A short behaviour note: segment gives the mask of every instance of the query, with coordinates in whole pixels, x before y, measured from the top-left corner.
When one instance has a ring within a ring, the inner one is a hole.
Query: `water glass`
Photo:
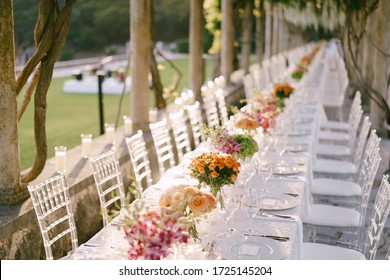
[[[258,173],[261,180],[264,184],[271,178],[272,174],[272,165],[270,161],[266,160],[262,160],[258,162],[257,167],[257,173]]]
[[[63,146],[57,146],[53,149],[55,149],[55,158],[56,168],[57,172],[61,173],[65,173],[66,171],[66,155],[67,147]]]
[[[246,214],[247,219],[248,217],[249,223],[249,227],[248,225],[247,231],[254,231],[251,226],[252,224],[252,220],[256,215],[258,212],[260,208],[259,201],[259,192],[253,188],[249,188],[244,194],[242,198],[241,205],[241,210],[243,210]]]
[[[92,154],[92,134],[81,134],[82,148],[82,156],[85,158],[87,158],[91,156]]]
[[[132,119],[128,116],[124,115],[123,117],[124,123],[124,131],[125,135],[131,135],[133,130],[133,126]]]

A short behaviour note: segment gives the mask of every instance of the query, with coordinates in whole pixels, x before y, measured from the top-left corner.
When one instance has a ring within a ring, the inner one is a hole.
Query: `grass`
[[[64,82],[71,77],[61,78],[53,79],[47,95],[47,111],[46,128],[48,148],[48,158],[53,157],[54,153],[54,147],[62,145],[71,148],[79,145],[81,140],[80,133],[90,133],[95,137],[99,136],[99,123],[98,100],[97,95],[81,94],[70,94],[64,93],[62,89]],[[31,103],[24,114],[19,124],[20,157],[22,171],[32,165],[35,157],[35,147],[33,127],[33,97]],[[120,95],[104,95],[103,99],[104,105],[104,120],[108,123],[115,123]],[[177,90],[179,92],[188,87],[188,59],[185,58],[172,61],[182,71],[182,78]],[[178,74],[166,63],[162,63],[165,69],[161,71],[161,79],[164,86],[171,85],[173,77]],[[121,115],[131,115],[130,95],[126,93],[121,111]],[[205,77],[211,77],[213,62],[207,61],[205,68]],[[152,107],[154,100],[153,93],[151,92],[150,102]]]

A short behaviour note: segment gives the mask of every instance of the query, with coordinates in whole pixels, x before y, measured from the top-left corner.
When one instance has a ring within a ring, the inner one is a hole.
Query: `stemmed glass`
[[[272,174],[272,164],[267,160],[262,160],[258,162],[257,167],[257,172],[259,175],[259,176],[264,184],[271,178]]]
[[[241,168],[240,167],[240,172],[237,179],[237,182],[241,187],[245,185],[245,183],[248,179],[249,176],[253,173],[255,168],[255,164],[251,158],[247,158],[240,160]]]
[[[249,188],[244,194],[241,201],[241,210],[243,210],[246,214],[247,219],[248,217],[249,224],[247,230],[249,232],[255,232],[255,231],[252,227],[252,221],[258,212],[260,207],[259,202],[259,195],[258,191],[252,188]]]

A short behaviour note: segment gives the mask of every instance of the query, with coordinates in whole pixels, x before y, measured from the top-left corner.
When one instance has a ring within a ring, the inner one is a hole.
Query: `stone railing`
[[[94,182],[91,166],[87,159],[82,157],[81,146],[78,146],[67,151],[67,167],[66,178],[70,191],[77,230],[79,244],[84,243],[100,230],[103,225],[100,210],[100,205],[96,188]],[[19,204],[12,206],[0,206],[0,259],[22,259],[26,260],[31,259],[45,259],[45,255],[40,232],[34,209],[32,205],[31,198]],[[120,163],[125,189],[128,189],[131,185],[132,181],[130,160],[124,137],[123,127],[116,129],[116,154]],[[226,88],[226,104],[235,104],[245,96],[243,90],[242,82],[239,78],[234,85]],[[37,179],[30,183],[33,184],[43,181],[55,175],[55,159],[51,158],[47,160],[44,170]],[[111,145],[107,145],[106,136],[103,135],[93,140],[93,155],[97,155],[111,149]],[[158,170],[156,157],[153,142],[150,134],[144,134],[152,170]],[[69,249],[63,244],[59,244],[56,250],[54,258],[64,256]],[[154,172],[153,177],[155,183],[159,178],[159,174]]]

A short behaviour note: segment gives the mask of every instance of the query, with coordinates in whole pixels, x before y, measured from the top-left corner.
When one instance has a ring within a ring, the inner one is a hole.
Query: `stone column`
[[[204,81],[204,76],[203,47],[203,27],[204,23],[203,10],[203,0],[190,0],[190,14],[189,47],[189,77],[190,89],[194,92],[196,100],[200,101],[202,100],[201,93],[201,87]]]
[[[14,37],[13,0],[0,1],[0,24],[1,28],[0,37],[0,67],[1,71],[0,80],[0,113],[1,117],[0,134],[0,204],[13,204],[20,201],[25,198],[28,194],[26,187],[22,188],[20,181],[19,147],[18,138],[17,109],[16,81],[15,76],[15,55]]]
[[[221,60],[221,73],[224,77],[227,85],[231,84],[230,76],[233,71],[233,0],[222,0],[222,23],[221,27],[222,35]]]
[[[151,34],[152,28],[152,0],[131,0],[130,10],[131,14],[131,50],[131,108],[133,124],[133,131],[140,129],[145,131],[149,130],[148,124],[149,116],[149,99],[150,93],[148,75],[149,77],[150,56],[150,52],[152,40]]]

